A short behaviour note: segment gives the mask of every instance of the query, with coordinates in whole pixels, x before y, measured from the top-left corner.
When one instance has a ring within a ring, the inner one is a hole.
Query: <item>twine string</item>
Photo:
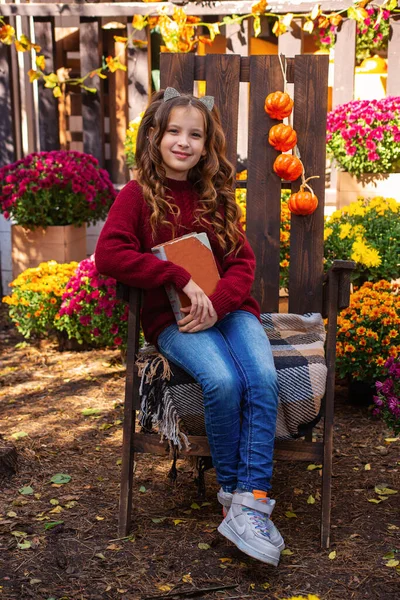
[[[286,56],[282,53],[281,52],[278,56],[281,69],[283,77],[284,85],[284,91],[286,94],[287,90],[287,65]]]
[[[311,176],[306,179],[304,174],[305,172],[304,166],[302,162],[303,161],[300,161],[302,166],[302,172],[301,176],[302,182],[300,186],[300,190],[304,192],[304,188],[307,188],[311,193],[311,194],[315,195],[313,190],[310,185],[309,186],[307,182],[312,179],[319,178],[321,177],[319,176]]]

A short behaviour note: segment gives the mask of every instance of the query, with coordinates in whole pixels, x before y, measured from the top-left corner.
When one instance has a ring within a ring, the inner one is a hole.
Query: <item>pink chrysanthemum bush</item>
[[[100,168],[97,159],[88,154],[72,151],[51,151],[30,154],[26,157],[11,164],[6,165],[0,169],[0,210],[7,219],[11,219],[17,224],[30,229],[37,227],[74,225],[79,226],[85,223],[92,223],[105,218],[112,203],[117,195],[106,170]]]
[[[116,298],[116,279],[100,275],[95,266],[94,257],[81,261],[76,271],[67,284],[59,313],[60,317],[56,322],[57,329],[67,334],[69,339],[75,339],[81,344],[98,347],[111,347],[126,346],[127,334],[128,306]]]
[[[381,100],[358,100],[349,102],[337,107],[328,114],[327,129],[327,146],[341,169],[357,176],[366,173],[383,173],[400,172],[400,97],[389,97]]]
[[[384,371],[380,381],[376,381],[375,386],[376,390],[376,394],[373,399],[375,406],[373,414],[382,418],[388,427],[397,435],[400,433],[400,360],[390,357],[386,362],[384,366]]]

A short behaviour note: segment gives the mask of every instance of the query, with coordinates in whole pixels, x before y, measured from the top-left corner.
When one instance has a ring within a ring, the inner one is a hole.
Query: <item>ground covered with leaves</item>
[[[400,574],[396,564],[399,558],[399,498],[400,440],[394,440],[381,422],[372,420],[368,408],[348,404],[346,388],[337,385],[331,547],[328,551],[319,549],[319,531],[321,471],[304,463],[276,462],[273,493],[277,503],[274,519],[285,539],[287,550],[277,570],[245,556],[215,530],[222,518],[216,498],[217,485],[213,471],[206,472],[206,500],[199,500],[188,461],[178,460],[178,480],[172,485],[167,476],[172,461],[148,455],[137,456],[134,492],[134,519],[131,537],[118,540],[117,523],[125,371],[117,351],[58,352],[56,345],[48,341],[26,345],[5,320],[3,310],[0,331],[1,354],[0,387],[1,445],[15,444],[18,454],[18,473],[1,479],[0,514],[0,598],[10,600],[143,600],[148,598],[261,599],[280,599],[295,595],[317,594],[322,600],[360,599],[393,600],[400,596]],[[213,587],[218,590],[198,592]]]

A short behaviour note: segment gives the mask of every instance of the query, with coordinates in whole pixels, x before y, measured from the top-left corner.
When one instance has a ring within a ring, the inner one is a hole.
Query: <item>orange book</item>
[[[167,260],[186,269],[191,274],[192,278],[203,290],[208,297],[215,291],[218,282],[220,278],[215,260],[207,234],[203,232],[200,233],[191,233],[156,246],[152,248],[152,253],[161,260]],[[177,322],[186,315],[180,311],[182,307],[190,306],[190,300],[182,291],[178,291],[173,284],[165,286]]]

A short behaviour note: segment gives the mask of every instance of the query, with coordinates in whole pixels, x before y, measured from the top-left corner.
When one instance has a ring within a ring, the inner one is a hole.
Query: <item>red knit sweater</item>
[[[164,287],[165,283],[173,283],[180,291],[188,282],[191,276],[185,269],[168,261],[161,261],[150,252],[152,247],[171,239],[171,230],[167,225],[160,228],[155,239],[153,239],[150,224],[150,210],[143,197],[140,185],[132,180],[120,192],[111,208],[106,222],[99,237],[95,253],[95,260],[98,272],[113,277],[121,282],[144,290],[144,299],[141,317],[144,334],[147,341],[156,345],[158,336],[164,328],[176,322]],[[228,313],[239,309],[248,311],[259,318],[260,313],[258,303],[249,295],[254,280],[255,256],[247,240],[237,256],[232,254],[225,258],[214,232],[207,231],[221,278],[214,293],[209,297],[220,320]],[[200,232],[206,229],[194,223],[193,215],[198,197],[190,182],[167,179],[167,186],[181,212],[176,228],[175,236],[179,237],[193,231]]]

